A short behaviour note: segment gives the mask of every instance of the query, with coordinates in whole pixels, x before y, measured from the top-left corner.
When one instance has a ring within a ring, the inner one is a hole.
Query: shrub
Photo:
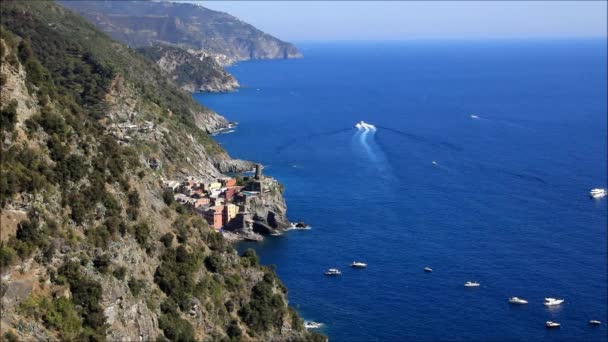
[[[19,342],[19,340],[17,336],[13,333],[9,331],[7,331],[4,335],[5,340],[8,342]]]
[[[174,313],[163,313],[159,320],[159,326],[163,331],[164,335],[171,341],[194,341],[194,330],[191,324],[187,321],[181,318],[178,314]]]
[[[161,241],[166,248],[170,248],[171,247],[173,242],[174,236],[171,232],[165,234],[161,237]]]
[[[223,265],[222,260],[220,256],[214,253],[205,258],[204,264],[207,269],[208,270],[213,273],[221,273],[223,270]]]
[[[242,337],[242,332],[238,324],[234,319],[228,326],[226,329],[226,333],[231,340],[232,341],[240,341]]]
[[[9,246],[5,245],[5,243],[1,241],[0,246],[0,267],[4,269],[7,266],[11,265],[14,261],[16,258],[16,253],[14,249]]]
[[[17,101],[13,99],[10,103],[0,110],[0,128],[7,131],[12,131],[17,120]]]
[[[124,280],[127,271],[126,267],[122,266],[118,266],[113,272],[113,276],[119,280]]]
[[[245,250],[241,256],[241,261],[244,265],[245,267],[250,266],[255,266],[259,264],[259,260],[255,250],[254,250],[250,248],[246,250]]]
[[[128,283],[129,288],[133,296],[137,297],[141,291],[145,289],[146,287],[146,281],[141,279],[131,278]]]
[[[250,302],[244,306],[239,311],[239,315],[242,319],[254,333],[258,333],[268,331],[274,327],[280,327],[285,310],[285,304],[281,296],[277,294],[273,294],[272,285],[264,279],[256,284],[252,290]]]
[[[100,272],[106,274],[109,270],[109,268],[111,263],[109,255],[105,254],[98,256],[93,260],[93,264],[96,269]]]
[[[89,338],[99,338],[105,336],[107,327],[103,310],[99,303],[102,295],[102,289],[101,284],[87,277],[82,273],[80,265],[78,263],[70,261],[61,266],[58,270],[59,275],[69,283],[70,288],[72,295],[72,301],[79,309],[80,314],[83,318],[83,325]]]
[[[163,196],[163,201],[169,206],[175,202],[173,191],[170,189],[166,189],[163,191],[162,198]]]
[[[144,249],[148,247],[148,241],[150,233],[150,229],[148,225],[144,223],[140,223],[133,226],[133,233],[134,237],[136,240],[140,245]]]

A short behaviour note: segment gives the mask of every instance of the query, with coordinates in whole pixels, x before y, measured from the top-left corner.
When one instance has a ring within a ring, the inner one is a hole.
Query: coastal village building
[[[235,229],[250,226],[252,221],[248,210],[252,198],[256,198],[265,191],[263,178],[261,174],[261,166],[257,165],[254,177],[245,177],[246,186],[237,185],[237,179],[230,177],[222,177],[210,182],[205,181],[191,177],[181,182],[172,180],[164,181],[164,188],[173,191],[175,200],[180,204],[194,209],[196,213],[204,218],[210,226],[218,230],[226,227]]]

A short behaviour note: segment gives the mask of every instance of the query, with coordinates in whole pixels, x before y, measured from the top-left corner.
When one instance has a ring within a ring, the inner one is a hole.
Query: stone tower
[[[260,164],[256,164],[255,167],[255,179],[258,180],[261,178],[262,172],[262,165]]]

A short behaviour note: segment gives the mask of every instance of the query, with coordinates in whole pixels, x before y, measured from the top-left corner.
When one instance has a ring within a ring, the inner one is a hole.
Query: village
[[[168,180],[164,182],[164,188],[172,192],[177,202],[192,209],[207,221],[209,225],[219,232],[226,230],[251,230],[254,222],[250,209],[251,201],[255,198],[259,198],[262,193],[272,191],[264,186],[264,178],[261,174],[261,165],[256,165],[255,175],[251,177],[222,177],[211,182],[207,182],[191,177],[183,181]]]

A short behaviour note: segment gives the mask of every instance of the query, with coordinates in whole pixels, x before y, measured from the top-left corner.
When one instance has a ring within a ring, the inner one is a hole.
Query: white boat
[[[604,197],[608,194],[607,193],[606,189],[599,188],[595,188],[590,191],[590,196],[595,199],[599,199]]]
[[[480,283],[476,282],[467,281],[464,285],[466,287],[479,287],[480,285]]]
[[[341,275],[341,271],[338,271],[340,270],[333,268],[331,268],[324,272],[325,275]]]
[[[304,327],[307,329],[317,329],[321,327],[322,325],[322,323],[311,321],[307,321],[304,323]]]
[[[475,119],[479,119],[479,116],[471,114],[470,117],[470,118]]]
[[[591,325],[599,325],[602,323],[598,320],[590,320],[589,323]]]
[[[351,267],[358,268],[366,268],[367,266],[367,264],[362,262],[353,261],[351,264]]]
[[[376,128],[374,125],[367,123],[363,121],[361,121],[357,123],[356,122],[355,127],[359,130],[363,130],[367,131],[372,130],[376,130]]]
[[[528,301],[517,297],[512,297],[510,298],[509,299],[509,303],[514,304],[528,304]]]
[[[545,324],[547,328],[559,328],[561,326],[560,323],[555,322],[551,321],[547,321]]]
[[[432,268],[428,267],[425,267],[424,270],[425,272],[429,272],[429,273],[433,271]]]
[[[558,305],[564,302],[564,299],[559,299],[548,297],[549,298],[545,298],[544,303],[545,306],[553,306]]]
[[[438,165],[438,164],[436,161],[432,161],[433,166],[434,165]]]

